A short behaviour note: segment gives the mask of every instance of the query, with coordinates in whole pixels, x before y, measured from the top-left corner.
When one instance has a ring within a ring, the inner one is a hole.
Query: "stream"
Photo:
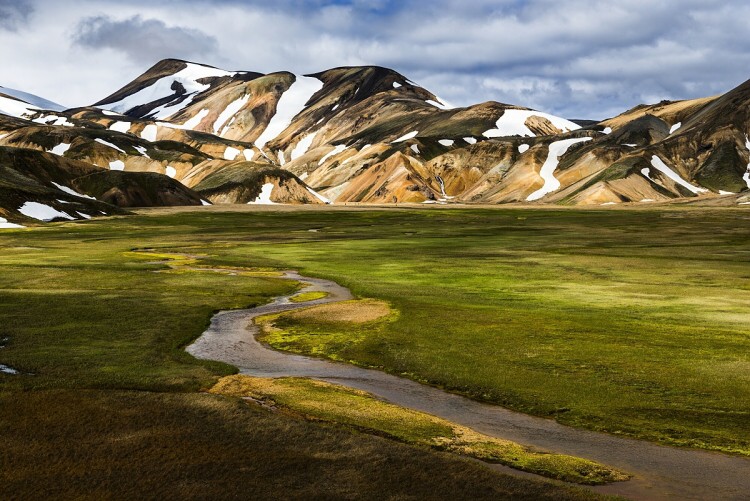
[[[587,458],[619,469],[633,475],[632,480],[590,488],[601,493],[620,495],[635,500],[750,500],[750,459],[705,451],[663,446],[650,442],[568,427],[551,420],[532,416],[477,401],[387,373],[346,364],[277,351],[257,341],[258,328],[251,322],[254,317],[352,299],[351,291],[331,281],[303,276],[288,270],[283,278],[308,284],[302,292],[324,291],[330,295],[322,299],[300,303],[289,301],[292,295],[279,297],[272,302],[255,308],[218,312],[212,319],[209,328],[186,350],[196,358],[220,361],[238,367],[240,373],[260,377],[308,377],[366,391],[389,402],[433,415],[489,435],[544,450]],[[503,472],[515,471],[502,467]]]

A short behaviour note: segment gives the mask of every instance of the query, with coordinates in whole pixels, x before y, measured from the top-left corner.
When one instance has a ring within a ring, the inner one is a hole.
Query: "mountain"
[[[102,215],[112,215],[125,213],[120,207],[168,205],[201,205],[199,196],[179,183],[165,176],[138,172],[122,172],[99,168],[87,163],[65,158],[55,154],[28,149],[0,147],[0,223],[14,222],[23,225],[40,221],[84,219]]]
[[[119,187],[129,173],[152,173],[148,184],[169,193],[172,185],[161,178],[177,180],[187,191],[180,196],[112,197],[108,200],[124,207],[137,203],[267,203],[503,203],[516,202],[590,205],[699,200],[723,205],[748,201],[750,152],[750,81],[722,96],[638,106],[604,122],[574,121],[515,105],[491,101],[457,109],[394,70],[375,66],[335,68],[310,75],[229,71],[191,62],[170,59],[158,63],[127,85],[91,106],[62,110],[54,103],[16,91],[0,92],[0,147],[50,153],[114,175],[99,175]]]

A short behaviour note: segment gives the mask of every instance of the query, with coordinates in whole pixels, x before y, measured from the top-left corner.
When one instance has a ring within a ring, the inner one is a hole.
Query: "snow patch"
[[[128,133],[129,130],[131,126],[131,122],[122,121],[118,121],[109,126],[109,130],[111,130],[123,133]]]
[[[68,121],[67,118],[63,117],[59,119],[52,125],[60,125],[68,127],[73,127],[76,125],[71,122]]]
[[[319,166],[323,164],[327,160],[332,157],[337,155],[347,149],[346,145],[341,144],[343,145],[338,145],[331,151],[325,155],[319,160],[318,164]]]
[[[167,166],[165,170],[165,173],[168,177],[173,178],[176,176],[176,172],[177,173],[175,168],[171,166]]]
[[[446,139],[442,139],[438,141],[438,143],[446,147],[450,147],[454,145],[454,140]]]
[[[303,181],[309,177],[309,173],[307,172],[305,172],[299,176],[298,177],[299,179]]]
[[[164,105],[155,108],[149,115],[157,119],[166,119],[183,109],[188,107],[196,95],[208,89],[211,85],[199,83],[198,80],[211,77],[233,76],[237,74],[214,68],[188,62],[185,68],[172,75],[163,77],[147,87],[116,102],[104,105],[110,110],[121,113],[125,113],[138,106],[154,102],[169,96],[173,96],[175,92],[172,88],[175,83],[180,84],[185,90],[184,99],[176,99]]]
[[[120,160],[117,160],[109,162],[109,166],[110,170],[117,171],[123,171],[125,166],[124,162]]]
[[[252,161],[252,158],[253,160],[255,154],[255,150],[251,149],[244,149],[243,152],[243,156],[245,157],[246,161]]]
[[[637,144],[629,143],[624,143],[624,146],[632,147],[634,147],[632,148],[637,147]]]
[[[518,152],[522,154],[529,150],[530,146],[527,144],[522,144],[518,146]]]
[[[317,131],[307,135],[297,143],[291,154],[291,160],[295,160],[300,157],[304,155],[309,149],[311,145],[317,134]]]
[[[324,203],[327,204],[331,204],[331,201],[325,197],[321,195],[308,186],[307,190],[318,199]]]
[[[222,137],[228,132],[231,122],[227,123],[231,119],[233,119],[238,112],[246,105],[250,98],[250,94],[245,94],[244,96],[235,100],[226,107],[219,116],[213,125],[214,134],[218,134]]]
[[[393,82],[393,88],[397,89],[402,87],[402,84],[401,84],[397,82]]]
[[[135,146],[134,149],[140,153],[143,156],[150,159],[149,155],[147,154],[147,150],[145,147],[141,146]]]
[[[272,205],[276,203],[270,200],[271,195],[274,188],[274,183],[267,183],[262,186],[260,195],[253,201],[247,204],[255,204]]]
[[[511,136],[515,135],[533,137],[537,136],[525,125],[526,120],[533,116],[544,118],[551,122],[553,126],[565,132],[569,132],[575,130],[580,129],[580,126],[563,118],[545,113],[529,110],[524,110],[506,109],[501,117],[497,120],[495,129],[491,129],[483,133],[483,136],[489,138]]]
[[[672,134],[681,128],[682,124],[683,123],[679,122],[675,124],[670,128],[669,134]]]
[[[56,115],[50,115],[46,116],[42,116],[31,121],[37,123],[44,125],[59,126],[65,126],[72,127],[75,125],[68,121],[67,117],[60,117]]]
[[[426,103],[431,105],[442,110],[450,110],[455,108],[456,107],[452,105],[441,99],[439,100],[441,101],[430,100],[426,100]]]
[[[157,140],[157,133],[158,129],[156,125],[152,124],[148,124],[142,131],[141,134],[141,138],[145,139],[149,141],[153,142]]]
[[[68,194],[72,195],[76,197],[84,198],[94,200],[96,200],[96,198],[86,195],[77,192],[68,187],[59,184],[54,182],[51,182],[56,188]]]
[[[55,115],[50,115],[48,116],[43,116],[30,120],[34,123],[40,124],[43,125],[48,125],[48,122],[55,121],[58,117]]]
[[[100,138],[96,138],[95,141],[108,147],[116,150],[121,152],[125,154],[127,154],[126,152],[117,146],[111,143]]]
[[[241,153],[239,149],[229,146],[225,149],[224,155],[224,159],[231,161],[235,160],[237,156]]]
[[[204,206],[208,206],[212,205],[211,203],[203,199],[201,199],[201,204]]]
[[[651,181],[656,182],[650,176],[650,169],[648,168],[642,168],[641,171],[642,175]]]
[[[476,144],[478,140],[473,137],[464,137],[463,140],[467,143],[471,145]]]
[[[724,196],[730,195],[734,195],[737,193],[721,190],[719,190],[719,195]]]
[[[201,109],[197,114],[183,124],[182,124],[181,128],[190,130],[194,130],[207,115],[209,114],[210,110],[208,109]]]
[[[657,170],[663,173],[670,179],[684,188],[686,188],[696,194],[702,193],[706,193],[708,190],[694,186],[683,179],[674,171],[665,164],[658,156],[654,155],[651,159],[651,165]]]
[[[410,149],[411,149],[414,153],[419,155],[421,153],[418,146],[416,145],[412,145]]]
[[[544,185],[539,189],[528,196],[526,200],[531,201],[537,200],[554,191],[560,188],[560,183],[554,176],[554,172],[558,166],[560,157],[562,157],[572,145],[582,142],[590,141],[592,138],[587,137],[583,138],[575,138],[554,142],[550,144],[549,149],[548,156],[539,173],[544,180]]]
[[[63,156],[65,152],[66,152],[70,149],[71,145],[72,144],[66,143],[61,143],[56,146],[50,150],[48,150],[48,152],[59,156]]]
[[[601,132],[604,134],[610,134],[612,132],[612,128],[611,127],[607,127]]]
[[[47,110],[60,112],[64,111],[66,107],[54,102],[50,101],[39,96],[22,91],[10,88],[0,86],[0,93],[19,99],[36,107]]]
[[[326,190],[326,194],[329,199],[334,203],[348,187],[350,185],[350,181],[347,181],[334,187]]]
[[[3,373],[12,375],[16,375],[20,374],[20,372],[6,365],[0,364],[0,373]]]
[[[747,167],[747,169],[744,175],[743,174],[743,179],[746,183],[747,187],[750,188],[750,162]],[[749,152],[750,152],[750,138],[746,137],[746,145],[745,145]]]
[[[83,218],[87,220],[91,219],[91,216],[85,213],[84,213],[77,211],[77,214]]]
[[[678,184],[682,186],[695,194],[707,192],[708,190],[694,186],[683,179],[673,170],[664,163],[657,155],[653,155],[651,162],[652,166],[664,174]]]
[[[606,206],[617,205],[617,203],[615,202],[604,202],[606,203],[602,203],[601,206]]]
[[[48,221],[59,217],[64,219],[73,220],[73,217],[63,212],[57,210],[47,205],[35,202],[26,202],[18,211],[22,214],[28,217],[43,221]]]
[[[642,203],[650,203],[655,201],[656,200],[646,198],[641,200]]]
[[[40,108],[24,102],[0,96],[0,113],[19,118],[27,118],[40,110]],[[1,93],[4,88],[0,88]]]
[[[7,229],[24,228],[24,226],[8,222],[7,219],[0,217],[0,229]]]
[[[287,91],[283,93],[277,105],[277,110],[266,128],[261,135],[255,142],[257,147],[262,148],[268,143],[280,135],[291,123],[294,118],[305,109],[306,104],[312,97],[317,92],[323,87],[323,82],[314,77],[306,77],[297,75],[296,80]]]
[[[417,131],[413,131],[411,132],[406,134],[391,142],[393,144],[403,142],[414,138],[420,133]]]

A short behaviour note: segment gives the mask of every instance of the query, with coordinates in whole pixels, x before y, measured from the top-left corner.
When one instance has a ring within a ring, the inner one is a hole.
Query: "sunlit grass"
[[[299,294],[295,295],[290,298],[290,301],[297,303],[309,302],[321,299],[328,297],[329,293],[322,291],[315,291],[311,292],[303,292]]]
[[[670,443],[748,453],[750,432],[748,357],[750,350],[750,212],[741,210],[690,210],[588,211],[550,209],[430,210],[158,213],[0,233],[0,337],[11,338],[0,354],[0,361],[35,377],[0,376],[0,388],[17,389],[68,387],[191,390],[207,387],[233,370],[225,365],[197,361],[181,350],[204,329],[214,310],[262,303],[298,286],[269,277],[210,272],[165,271],[160,254],[178,252],[202,256],[199,265],[263,270],[296,268],[306,274],[334,279],[362,297],[385,300],[397,314],[392,320],[355,325],[289,320],[283,329],[296,335],[285,347],[372,366],[536,415],[549,416],[567,424]],[[154,258],[131,255],[133,249],[154,249]]]
[[[570,482],[594,485],[629,479],[627,475],[591,461],[561,454],[548,454],[531,450],[512,442],[487,436],[439,418],[384,402],[365,392],[323,382],[297,378],[268,379],[239,375],[222,378],[210,392],[254,399],[281,406],[301,414],[305,417],[343,424],[393,437],[405,442],[454,452],[479,459],[496,462],[519,469]]]

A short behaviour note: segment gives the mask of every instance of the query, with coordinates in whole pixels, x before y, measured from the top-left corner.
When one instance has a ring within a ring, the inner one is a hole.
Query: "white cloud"
[[[444,98],[459,105],[495,100],[532,107],[574,118],[603,118],[647,101],[705,96],[725,91],[750,77],[750,38],[745,36],[750,6],[738,0],[667,0],[657,3],[644,0],[599,1],[595,0],[432,0],[429,10],[418,0],[345,1],[341,0],[216,1],[200,0],[153,2],[105,2],[90,0],[36,0],[16,22],[28,20],[23,33],[0,29],[0,44],[7,48],[0,58],[6,68],[0,85],[22,89],[71,106],[92,103],[116,90],[164,56],[182,57],[233,70],[314,72],[340,65],[375,64],[394,68]],[[0,0],[0,13],[10,5],[22,4]]]

